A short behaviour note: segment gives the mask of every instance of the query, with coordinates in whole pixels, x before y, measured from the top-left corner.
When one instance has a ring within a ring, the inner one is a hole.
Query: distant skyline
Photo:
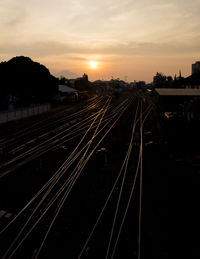
[[[71,75],[82,75],[86,72],[89,76],[89,80],[118,78],[125,79],[129,81],[138,80],[152,81],[154,75],[158,72],[173,76],[181,71],[183,76],[189,76],[191,72],[191,64],[200,59],[200,20],[199,16],[200,0],[142,0],[138,1],[130,0],[56,0],[0,0],[0,61],[5,61],[15,56],[23,55],[43,64],[55,75],[59,74],[64,71]],[[90,65],[90,61],[96,61],[98,65],[92,69]]]

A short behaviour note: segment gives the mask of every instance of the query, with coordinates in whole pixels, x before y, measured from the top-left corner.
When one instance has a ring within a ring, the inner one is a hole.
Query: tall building
[[[200,61],[198,61],[194,64],[192,64],[192,74],[200,73]]]

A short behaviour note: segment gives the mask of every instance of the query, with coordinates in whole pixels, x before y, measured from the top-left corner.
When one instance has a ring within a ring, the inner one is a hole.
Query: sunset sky
[[[98,79],[108,80],[112,77],[124,79],[126,75],[128,81],[143,80],[150,82],[157,71],[172,76],[181,69],[183,77],[191,74],[191,64],[200,59],[200,0],[194,0],[122,0],[22,0],[0,0],[0,61],[6,61],[15,56],[24,55],[45,65],[54,76],[62,74],[72,78],[87,73],[91,81]],[[89,65],[92,60],[97,62],[96,68]]]

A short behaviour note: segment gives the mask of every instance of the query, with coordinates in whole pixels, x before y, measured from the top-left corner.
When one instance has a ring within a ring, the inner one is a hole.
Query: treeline
[[[59,79],[51,75],[48,69],[43,65],[37,62],[32,61],[29,57],[19,56],[13,58],[6,62],[0,62],[0,108],[6,108],[8,103],[11,102],[17,103],[20,105],[24,105],[36,102],[42,102],[46,101],[58,91],[58,87]]]
[[[155,76],[153,78],[153,86],[156,88],[184,88],[185,86],[185,80],[180,73],[178,77],[176,77],[176,74],[173,80],[172,76],[167,76],[162,73],[158,73],[158,71]]]

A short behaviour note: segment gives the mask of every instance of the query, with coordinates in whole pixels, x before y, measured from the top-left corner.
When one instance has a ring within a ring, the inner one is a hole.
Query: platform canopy
[[[155,88],[155,91],[161,96],[200,96],[200,89],[187,89],[183,88],[185,89],[179,88],[181,89],[177,88],[176,89],[170,88]]]
[[[59,85],[58,88],[59,92],[66,93],[70,94],[73,93],[77,92],[77,90],[72,88],[65,85]]]

